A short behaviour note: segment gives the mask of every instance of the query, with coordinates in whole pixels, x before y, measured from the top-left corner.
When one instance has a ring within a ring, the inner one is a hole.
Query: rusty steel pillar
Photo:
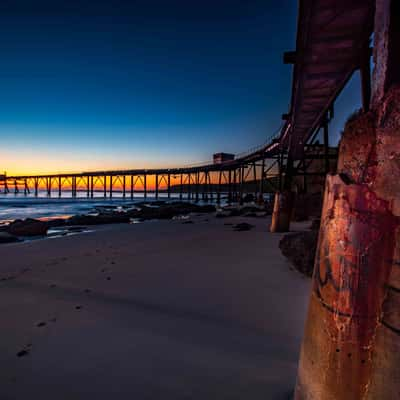
[[[272,220],[270,228],[270,231],[274,233],[277,232],[285,232],[289,231],[292,214],[294,198],[294,193],[290,191],[284,191],[275,193],[274,205],[273,209]]]
[[[262,161],[260,178],[259,187],[259,195],[257,199],[257,203],[260,205],[263,205],[264,203],[264,187],[265,169],[265,158],[263,158]]]
[[[188,180],[187,189],[187,200],[190,201],[191,199],[191,176],[190,171],[187,175],[187,182]]]
[[[199,192],[200,176],[198,170],[195,174],[195,202],[198,202],[199,200]]]
[[[228,203],[229,205],[232,201],[232,171],[233,170],[229,169],[228,174]]]
[[[292,178],[293,174],[293,159],[288,155],[285,177],[284,182],[283,189],[275,194],[274,205],[271,224],[270,228],[270,232],[286,232],[290,230],[290,224],[292,216],[294,203],[295,194],[291,189]],[[280,175],[282,172],[280,170]]]
[[[51,196],[51,193],[52,181],[51,177],[47,177],[49,178],[46,178],[47,182],[47,196]]]
[[[217,195],[217,204],[220,204],[221,196],[221,192],[222,176],[222,170],[220,170],[218,174],[218,178]]]
[[[400,13],[398,1],[380,0],[376,2],[374,46],[375,69],[373,79],[374,88],[370,111],[360,115],[346,125],[340,145],[337,175],[327,177],[321,223],[307,319],[301,352],[294,400],[394,400],[400,398],[400,124],[400,64],[398,52],[394,42],[398,43],[399,35],[398,28]],[[392,67],[397,60],[397,70]]]

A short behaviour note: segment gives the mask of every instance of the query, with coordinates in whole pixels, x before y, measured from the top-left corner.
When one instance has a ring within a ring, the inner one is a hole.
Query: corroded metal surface
[[[400,277],[400,86],[392,86],[385,97],[373,111],[357,116],[347,124],[341,143],[338,164],[338,175],[327,178],[318,247],[313,279],[313,287],[301,356],[295,400],[342,400],[352,399],[373,400],[378,399],[389,400],[400,399]]]
[[[294,200],[294,193],[290,191],[284,191],[275,193],[274,205],[270,230],[272,232],[285,232],[289,231],[290,227],[290,221],[292,216]]]
[[[313,287],[310,301],[308,318],[301,356],[296,394],[296,400],[309,399],[321,400],[374,399],[369,391],[373,368],[375,336],[380,322],[381,309],[387,290],[385,285],[390,274],[395,246],[395,232],[398,222],[391,213],[387,201],[378,198],[366,185],[347,184],[337,175],[328,177],[326,187],[317,254],[313,278]]]

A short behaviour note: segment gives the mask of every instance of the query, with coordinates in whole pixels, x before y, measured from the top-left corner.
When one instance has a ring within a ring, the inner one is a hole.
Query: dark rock
[[[0,232],[0,244],[5,243],[10,243],[19,241],[18,237],[17,237],[6,232]]]
[[[224,207],[216,216],[217,218],[232,217],[238,216],[257,217],[266,217],[264,216],[271,214],[263,207],[251,206],[235,207],[231,207],[227,206],[229,207]]]
[[[13,235],[18,236],[37,236],[46,235],[48,228],[47,222],[42,221],[28,218],[24,220],[16,220],[9,224],[7,228],[7,232]]]
[[[218,211],[216,215],[214,216],[217,218],[226,218],[231,216],[230,213],[231,212],[222,211]]]
[[[43,221],[47,224],[48,228],[52,228],[57,227],[64,226],[66,221],[65,219],[58,218],[56,219],[52,219],[47,221]]]
[[[148,206],[162,206],[166,204],[166,202],[162,200],[157,200],[155,201],[144,201],[136,203],[135,202],[135,206],[139,207]]]
[[[311,230],[313,231],[308,231],[289,234],[283,236],[279,243],[279,246],[284,256],[288,258],[291,262],[299,271],[308,276],[311,277],[313,272],[314,262],[317,245],[318,235],[318,230]]]
[[[37,324],[37,327],[42,327],[46,325],[46,323],[45,322],[41,322]]]
[[[229,215],[230,217],[241,216],[242,214],[242,212],[240,208],[234,208],[229,210]]]
[[[157,201],[153,201],[152,200],[151,205],[157,206],[160,206],[165,205],[166,202],[162,200],[155,200]]]
[[[204,213],[215,212],[216,210],[215,206],[211,205],[197,205],[189,203],[177,202],[163,205],[159,207],[152,207],[144,205],[138,210],[132,210],[126,213],[132,218],[137,218],[142,220],[157,219],[171,219],[176,216],[189,214],[190,213]]]
[[[253,225],[246,223],[240,223],[233,226],[233,228],[234,231],[247,231],[255,227]]]
[[[0,225],[0,232],[6,232],[8,227],[8,224],[2,223]]]
[[[264,211],[263,208],[255,206],[245,206],[241,208],[242,215],[243,214],[251,213],[255,213],[259,212]]]
[[[243,197],[242,201],[245,203],[248,203],[256,201],[255,200],[255,198],[253,194],[247,194]]]
[[[246,217],[251,217],[253,218],[258,217],[257,213],[253,212],[250,212],[243,215]]]
[[[195,212],[200,213],[211,213],[216,211],[216,207],[213,205],[197,205],[195,211]]]
[[[70,217],[66,222],[67,225],[94,225],[107,224],[122,223],[126,223],[130,222],[130,216],[126,213],[114,212],[116,213],[112,213],[100,214],[95,216],[91,215],[78,215]]]

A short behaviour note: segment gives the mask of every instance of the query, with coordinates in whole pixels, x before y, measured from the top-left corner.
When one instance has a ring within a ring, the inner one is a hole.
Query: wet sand
[[[310,285],[310,281],[291,268],[278,249],[279,234],[268,234],[269,219],[236,217],[217,219],[212,216],[194,217],[194,224],[180,221],[152,221],[141,224],[96,227],[94,232],[65,237],[0,246],[0,308],[1,330],[0,353],[0,399],[149,399],[255,399],[287,399],[293,389]],[[235,232],[229,223],[247,222],[257,226],[249,231]]]

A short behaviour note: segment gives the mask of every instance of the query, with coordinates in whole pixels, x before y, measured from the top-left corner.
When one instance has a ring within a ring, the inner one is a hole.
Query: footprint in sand
[[[25,356],[29,354],[29,350],[25,349],[24,349],[20,351],[16,354],[18,356],[16,357],[21,357]]]
[[[6,277],[0,278],[0,281],[6,281],[16,279],[16,276],[10,276]]]

